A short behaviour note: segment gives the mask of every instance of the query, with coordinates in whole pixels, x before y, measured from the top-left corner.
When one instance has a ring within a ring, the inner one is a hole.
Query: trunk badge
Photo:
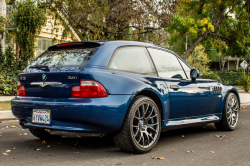
[[[38,86],[45,87],[50,85],[45,82],[44,82]]]
[[[29,84],[32,85],[38,85],[42,87],[51,86],[55,86],[62,85],[62,83],[58,82],[33,82]]]

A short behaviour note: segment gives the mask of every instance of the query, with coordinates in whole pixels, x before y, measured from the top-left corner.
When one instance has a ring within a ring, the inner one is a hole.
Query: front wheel
[[[237,97],[234,93],[229,93],[226,99],[223,110],[222,115],[222,119],[217,123],[215,123],[215,125],[218,130],[231,131],[235,129],[238,123],[239,111],[239,101]]]
[[[157,143],[160,136],[161,128],[161,115],[159,110],[157,106],[154,101],[150,98],[145,96],[138,96],[134,98],[129,107],[121,129],[118,132],[113,138],[116,145],[121,149],[128,152],[137,153],[145,153],[151,150]]]

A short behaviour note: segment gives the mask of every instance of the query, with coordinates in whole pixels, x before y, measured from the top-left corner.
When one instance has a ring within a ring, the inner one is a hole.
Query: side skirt
[[[221,114],[212,114],[208,115],[198,116],[185,118],[171,119],[167,120],[162,122],[162,130],[168,130],[172,129],[183,128],[193,126],[204,124],[213,123],[220,121],[221,117]]]

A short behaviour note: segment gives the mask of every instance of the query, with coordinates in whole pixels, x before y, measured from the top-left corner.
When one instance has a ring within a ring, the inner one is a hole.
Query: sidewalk
[[[15,96],[0,96],[0,101],[8,101],[12,100]]]
[[[241,102],[241,105],[250,105],[250,93],[239,93]]]
[[[12,110],[8,110],[4,111],[0,111],[0,120],[11,120],[16,119],[13,115],[11,111]],[[250,93],[239,93],[240,95],[241,105],[250,105]],[[16,96],[0,96],[0,101],[8,101],[14,98]]]

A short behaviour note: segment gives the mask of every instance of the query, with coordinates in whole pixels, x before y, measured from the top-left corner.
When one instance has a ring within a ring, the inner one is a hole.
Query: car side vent
[[[214,86],[216,87],[211,87],[211,92],[215,94],[220,94],[222,92],[222,88],[220,87],[218,87]]]

